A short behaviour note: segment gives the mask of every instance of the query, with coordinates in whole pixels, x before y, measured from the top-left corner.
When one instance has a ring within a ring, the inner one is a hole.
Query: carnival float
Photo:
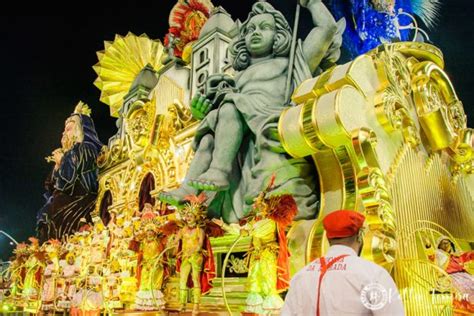
[[[2,312],[84,315],[175,315],[187,313],[217,315],[278,315],[292,274],[325,253],[328,246],[322,226],[322,216],[338,209],[354,209],[366,215],[367,225],[362,256],[388,269],[399,288],[407,315],[449,315],[474,313],[473,275],[474,271],[474,173],[473,130],[467,128],[463,105],[444,69],[443,55],[416,22],[420,18],[428,27],[434,23],[438,1],[391,1],[379,0],[347,2],[310,0],[297,3],[294,27],[267,1],[256,2],[246,21],[235,21],[223,7],[216,7],[208,0],[179,0],[169,15],[169,31],[163,42],[130,33],[106,42],[94,68],[98,76],[94,83],[101,91],[101,101],[110,107],[110,115],[117,119],[117,133],[104,145],[99,141],[88,105],[80,102],[66,121],[60,147],[47,159],[55,164],[47,181],[47,201],[38,214],[38,236],[18,245],[8,269],[2,270]],[[315,26],[304,40],[298,37],[299,10],[308,10]],[[354,56],[351,62],[338,64],[341,44]]]

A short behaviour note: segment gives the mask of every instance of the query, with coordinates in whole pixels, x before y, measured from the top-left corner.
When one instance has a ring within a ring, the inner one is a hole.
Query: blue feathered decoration
[[[326,3],[331,12],[337,20],[343,17],[347,20],[347,27],[344,35],[343,44],[350,53],[353,58],[369,51],[384,43],[388,43],[396,41],[405,41],[410,39],[411,27],[406,27],[412,25],[412,20],[410,16],[416,15],[421,18],[426,25],[430,27],[434,25],[439,7],[439,0],[327,0]]]

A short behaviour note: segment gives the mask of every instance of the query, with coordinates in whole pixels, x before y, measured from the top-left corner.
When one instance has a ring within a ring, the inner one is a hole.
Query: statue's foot
[[[161,192],[158,197],[160,201],[161,201],[170,205],[177,206],[179,206],[185,203],[185,200],[184,200],[187,195],[193,194],[194,193],[190,192],[182,187],[179,188],[168,192]]]
[[[255,200],[261,192],[262,191],[256,191],[249,194],[247,194],[244,198],[245,203],[248,205],[253,205],[255,201]]]
[[[210,191],[223,191],[229,189],[229,181],[228,179],[229,175],[221,170],[213,168],[210,168],[203,174],[196,179],[189,180],[189,185],[196,189]]]

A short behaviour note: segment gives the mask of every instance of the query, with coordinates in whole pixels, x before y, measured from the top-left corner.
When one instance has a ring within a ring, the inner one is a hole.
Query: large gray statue
[[[291,193],[299,205],[297,219],[311,219],[317,215],[318,205],[317,179],[313,164],[303,159],[293,159],[286,154],[279,141],[277,126],[282,111],[290,105],[286,91],[290,62],[292,31],[283,14],[266,2],[259,2],[254,4],[247,20],[242,24],[237,37],[229,48],[236,74],[235,81],[225,75],[209,77],[208,87],[218,87],[205,95],[195,95],[191,106],[193,115],[202,120],[194,139],[195,156],[191,164],[185,181],[180,188],[160,195],[160,200],[176,205],[183,202],[185,196],[203,190],[211,197],[209,211],[211,216],[221,217],[227,222],[235,222],[248,214],[254,199],[267,185],[272,175],[277,175],[273,193]],[[301,5],[310,11],[315,26],[304,41],[298,41],[295,52],[295,64],[292,83],[314,76],[323,60],[333,62],[338,59],[341,39],[336,22],[321,0],[301,1]]]

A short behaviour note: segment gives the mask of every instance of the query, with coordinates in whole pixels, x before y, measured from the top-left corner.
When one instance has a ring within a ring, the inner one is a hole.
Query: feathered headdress
[[[178,209],[179,214],[183,217],[184,216],[189,213],[193,214],[198,219],[202,219],[206,216],[204,203],[207,199],[207,197],[204,192],[202,192],[198,195],[189,195],[185,196],[184,200],[187,201],[186,205],[182,208]]]
[[[42,250],[46,253],[52,258],[57,256],[61,247],[61,243],[59,240],[55,239],[50,239],[41,246],[41,250]]]
[[[61,242],[57,239],[51,239],[50,238],[49,243],[52,245],[56,247],[60,247],[61,246]]]
[[[268,218],[273,220],[279,224],[284,227],[292,223],[294,217],[297,213],[297,206],[296,202],[291,194],[283,194],[269,195],[270,191],[273,189],[275,182],[276,176],[272,175],[268,185],[259,195],[255,200],[253,207],[257,214]]]
[[[173,8],[169,16],[169,33],[165,36],[164,43],[166,47],[169,43],[171,35],[178,39],[177,43],[175,44],[174,51],[176,57],[181,57],[184,49],[186,45],[198,39],[201,29],[209,17],[213,6],[209,0],[190,0],[186,1],[180,0]]]
[[[157,215],[152,211],[146,211],[144,212],[143,212],[140,218],[140,229],[144,231],[153,230],[153,231],[157,231],[159,226],[159,223],[157,219]]]
[[[28,251],[28,245],[26,243],[22,242],[22,243],[17,244],[15,250],[13,252],[17,255],[22,255],[27,253]]]
[[[37,238],[33,237],[29,237],[28,240],[29,242],[30,240],[30,245],[36,247],[40,246],[39,245],[39,240]]]
[[[381,44],[400,40],[405,41],[410,39],[410,31],[416,29],[422,31],[417,26],[414,16],[418,16],[423,21],[427,27],[433,27],[438,17],[440,6],[440,0],[329,0],[324,1],[331,12],[337,20],[345,18],[347,22],[347,26],[343,38],[344,38],[343,45],[351,54],[353,58],[375,48]]]
[[[426,26],[430,28],[434,27],[439,16],[439,12],[441,7],[441,0],[405,0],[400,2],[402,3],[401,8],[404,2],[408,4],[404,5],[407,7],[406,10],[420,17],[420,18]]]

